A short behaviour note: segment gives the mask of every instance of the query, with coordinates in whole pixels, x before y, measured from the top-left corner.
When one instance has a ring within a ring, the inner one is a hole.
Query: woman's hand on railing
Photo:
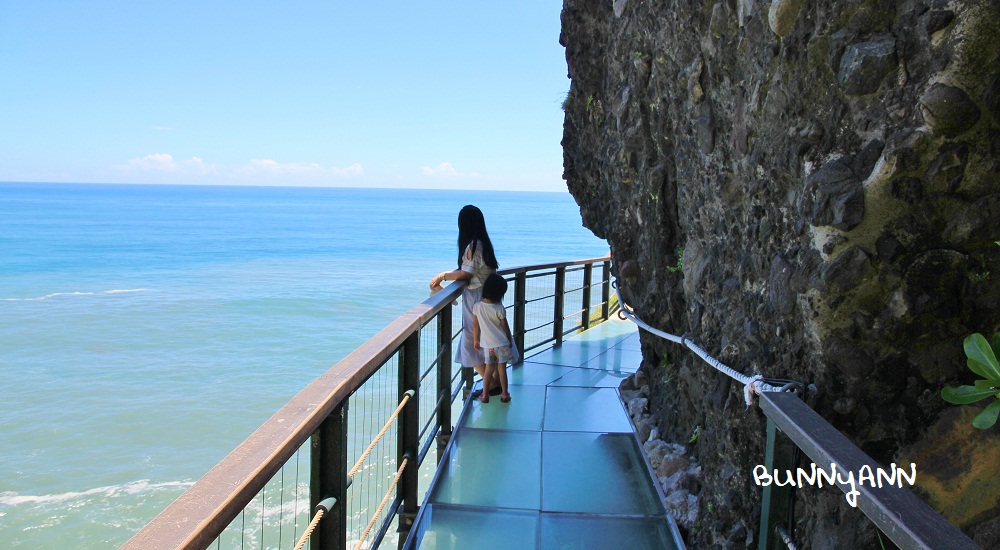
[[[432,278],[430,282],[430,288],[434,288],[443,285],[443,282],[450,280],[468,280],[472,278],[472,273],[461,270],[453,270],[451,271],[442,272]]]

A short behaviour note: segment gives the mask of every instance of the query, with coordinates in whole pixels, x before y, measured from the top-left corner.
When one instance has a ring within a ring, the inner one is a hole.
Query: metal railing
[[[869,473],[880,471],[882,465],[870,457],[793,393],[785,392],[763,392],[760,396],[760,407],[767,418],[767,441],[764,467],[766,471],[797,472],[796,448],[822,467],[834,464],[841,474],[862,472],[867,468]],[[882,533],[903,550],[917,549],[932,550],[946,548],[955,550],[980,549],[972,540],[909,490],[902,488],[902,481],[883,487],[881,478],[876,488],[873,476],[867,486],[860,478],[857,483],[846,483],[838,473],[833,482],[847,494],[854,493],[856,505]],[[792,526],[786,521],[792,502],[793,486],[772,483],[763,488],[759,550],[773,550],[794,546],[787,544]]]
[[[854,499],[852,506],[857,506],[877,528],[902,549],[978,549],[977,545],[956,527],[909,491],[903,488],[901,479],[895,487],[883,487],[881,477],[876,488],[873,476],[867,487],[861,479],[854,481],[853,473],[867,471],[870,476],[882,467],[801,400],[805,394],[815,390],[814,386],[788,380],[776,380],[740,373],[709,355],[687,335],[679,336],[657,329],[642,321],[627,304],[622,303],[620,313],[648,333],[687,347],[713,368],[745,385],[744,393],[749,407],[752,402],[758,402],[767,419],[767,435],[763,473],[787,472],[785,481],[763,484],[758,550],[777,550],[794,547],[794,483],[788,483],[788,476],[799,475],[799,451],[814,461],[813,468],[802,477],[816,480],[815,466],[831,465],[833,479],[827,484],[834,484]],[[840,474],[851,473],[850,481],[841,480]]]
[[[304,388],[210,471],[121,547],[130,550],[215,547],[290,548],[298,541],[307,541],[311,549],[376,548],[389,539],[405,540],[422,498],[417,474],[434,444],[439,461],[452,432],[452,406],[459,395],[469,393],[474,375],[471,369],[452,370],[452,351],[461,329],[461,309],[450,307],[461,295],[464,283],[453,283],[401,316]],[[612,311],[609,257],[506,269],[498,272],[513,283],[513,299],[507,299],[515,342],[524,355],[535,348],[560,345],[564,336],[607,319]],[[601,300],[593,301],[598,286]],[[317,519],[311,511],[322,510]]]

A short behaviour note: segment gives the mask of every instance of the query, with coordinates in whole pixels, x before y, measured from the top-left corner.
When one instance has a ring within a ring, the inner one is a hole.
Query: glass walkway
[[[467,401],[427,498],[416,519],[407,547],[425,549],[599,549],[603,548],[660,549],[684,548],[673,519],[666,514],[660,489],[643,454],[617,390],[620,382],[639,368],[641,357],[637,328],[630,323],[612,319],[577,335],[557,347],[526,358],[522,366],[508,367],[512,403],[504,404],[495,396],[486,405],[474,400]]]

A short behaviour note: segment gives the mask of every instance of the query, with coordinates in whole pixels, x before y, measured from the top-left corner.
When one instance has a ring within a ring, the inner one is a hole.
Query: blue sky
[[[561,176],[562,102],[569,88],[563,48],[558,44],[560,0],[457,1],[292,1],[106,1],[0,0],[0,181],[211,184],[445,188],[566,191]]]

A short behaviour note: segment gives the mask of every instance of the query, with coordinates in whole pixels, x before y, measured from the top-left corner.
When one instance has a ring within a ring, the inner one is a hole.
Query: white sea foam
[[[46,295],[40,297],[30,298],[5,298],[4,301],[38,301],[45,300],[61,296],[88,295],[93,295],[93,292],[68,292],[66,293],[54,293]]]
[[[0,299],[0,301],[39,301],[66,296],[83,296],[106,295],[141,292],[151,290],[146,288],[139,288],[137,289],[117,289],[98,292],[61,292],[53,293],[38,297],[30,298],[6,298]]]
[[[169,482],[153,483],[148,480],[140,480],[124,484],[100,487],[78,492],[70,492],[48,495],[24,495],[13,492],[0,492],[0,506],[15,506],[29,504],[40,504],[67,503],[96,496],[103,497],[111,497],[123,495],[133,495],[164,490],[172,490],[185,489],[191,486],[194,482]]]

